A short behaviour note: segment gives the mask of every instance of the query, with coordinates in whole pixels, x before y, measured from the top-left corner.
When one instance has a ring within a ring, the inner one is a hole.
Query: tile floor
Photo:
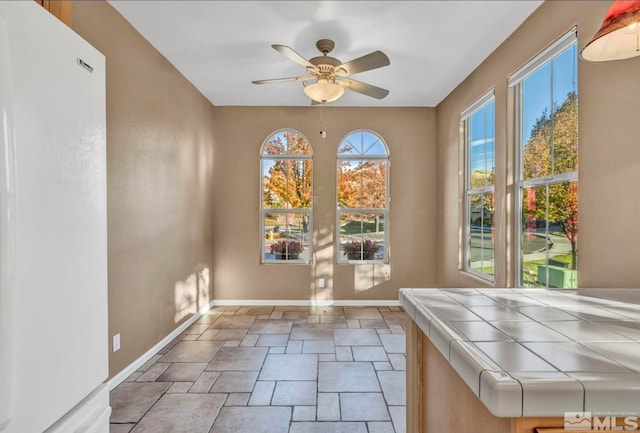
[[[211,310],[111,392],[112,415],[110,433],[178,432],[191,433],[405,433],[405,314],[399,307],[217,307]]]

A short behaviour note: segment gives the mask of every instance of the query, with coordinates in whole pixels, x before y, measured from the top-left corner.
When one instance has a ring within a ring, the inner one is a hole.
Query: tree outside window
[[[311,246],[310,239],[312,212],[312,149],[307,139],[299,131],[289,130],[281,130],[271,135],[262,146],[261,154],[262,240],[262,261],[266,263],[311,263]]]
[[[548,53],[547,58],[528,73],[516,84],[521,127],[519,177],[520,212],[519,283],[523,287],[564,288],[577,287],[578,269],[578,108],[577,81],[577,51],[574,34],[566,37],[568,41],[554,51]]]
[[[381,137],[371,131],[362,130],[353,132],[343,139],[338,150],[337,179],[337,214],[339,246],[338,262],[343,263],[374,262],[388,262],[388,183],[389,163],[387,147]]]

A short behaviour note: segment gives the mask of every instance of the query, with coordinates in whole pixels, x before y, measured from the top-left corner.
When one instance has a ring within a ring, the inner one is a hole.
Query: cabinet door
[[[34,0],[38,3],[68,26],[71,27],[72,21],[72,4],[71,0]]]

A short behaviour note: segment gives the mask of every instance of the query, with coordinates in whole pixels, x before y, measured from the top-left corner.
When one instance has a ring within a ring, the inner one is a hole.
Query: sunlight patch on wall
[[[357,294],[371,289],[385,282],[390,280],[390,264],[381,264],[376,263],[372,264],[354,265],[354,289]]]
[[[310,291],[312,304],[318,302],[318,305],[329,305],[328,302],[333,301],[334,297],[333,285],[334,279],[334,263],[333,259],[334,249],[334,238],[333,227],[320,229],[314,232],[316,245],[318,245],[315,255],[316,266],[312,268],[313,278]]]
[[[174,322],[178,323],[189,316],[194,314],[209,303],[209,268],[205,267],[201,267],[193,273],[188,276],[185,280],[176,282],[174,288],[174,295],[175,311]]]

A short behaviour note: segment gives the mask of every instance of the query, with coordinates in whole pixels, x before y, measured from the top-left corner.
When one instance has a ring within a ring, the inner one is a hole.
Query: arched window
[[[262,263],[310,263],[312,258],[310,238],[312,223],[312,148],[305,136],[298,131],[287,129],[277,131],[267,138],[261,148],[261,213]]]
[[[337,220],[339,247],[337,256],[339,263],[388,262],[389,187],[389,152],[386,144],[378,134],[367,130],[358,130],[347,135],[339,145],[337,159]]]

